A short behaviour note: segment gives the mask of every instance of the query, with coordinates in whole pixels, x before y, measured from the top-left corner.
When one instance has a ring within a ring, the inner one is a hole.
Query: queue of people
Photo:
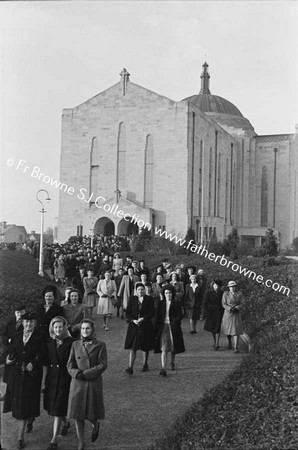
[[[92,422],[91,441],[95,441],[99,436],[100,422],[105,416],[103,396],[102,373],[107,369],[107,351],[105,343],[96,339],[93,319],[94,311],[102,318],[104,331],[110,331],[111,317],[115,314],[128,322],[124,349],[129,350],[127,374],[133,375],[137,352],[141,350],[143,357],[142,373],[149,370],[149,352],[160,353],[160,376],[167,377],[168,364],[172,371],[176,370],[175,356],[186,351],[181,324],[185,316],[189,321],[189,331],[192,336],[197,334],[197,321],[204,321],[204,330],[212,334],[214,350],[218,351],[221,331],[228,337],[228,346],[238,353],[239,336],[243,331],[241,312],[243,305],[243,295],[237,291],[236,281],[227,282],[228,291],[222,291],[223,281],[218,279],[211,280],[209,289],[204,271],[193,266],[186,267],[181,263],[174,268],[166,259],[152,271],[147,267],[144,260],[138,261],[129,256],[124,258],[118,253],[110,256],[104,254],[101,265],[94,265],[94,260],[85,262],[80,275],[84,292],[80,292],[74,278],[65,289],[65,296],[60,305],[57,299],[57,286],[47,286],[42,293],[44,303],[37,307],[36,312],[27,312],[23,304],[16,308],[14,319],[7,325],[5,332],[7,348],[5,379],[7,386],[3,412],[10,412],[18,422],[17,448],[25,448],[24,433],[32,431],[34,419],[40,415],[40,392],[44,391],[44,408],[53,419],[52,438],[47,450],[56,450],[58,434],[66,435],[70,426],[69,419],[74,419],[78,441],[78,450],[85,448],[85,420]]]

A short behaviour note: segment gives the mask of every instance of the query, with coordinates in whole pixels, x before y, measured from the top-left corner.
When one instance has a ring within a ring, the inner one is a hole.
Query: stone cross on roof
[[[128,84],[130,74],[128,72],[126,68],[123,68],[120,74],[122,82],[122,92],[124,96],[126,94],[127,86],[127,82]]]

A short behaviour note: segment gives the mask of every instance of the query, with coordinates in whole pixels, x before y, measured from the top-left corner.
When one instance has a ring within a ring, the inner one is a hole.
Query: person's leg
[[[130,350],[129,357],[129,367],[132,368],[133,368],[135,362],[137,351],[135,350]]]
[[[216,333],[215,334],[216,345],[215,347],[217,351],[219,347],[220,332]]]
[[[110,315],[107,315],[106,320],[106,325],[105,330],[108,331],[109,329],[109,327]]]
[[[84,447],[85,442],[84,441],[84,437],[85,421],[83,420],[75,420],[75,425],[78,439],[79,443],[78,449],[83,449]]]
[[[57,443],[57,439],[59,434],[62,421],[62,417],[55,416],[54,418],[53,427],[53,437],[52,435],[51,443]]]
[[[196,333],[196,330],[197,320],[194,320],[193,318],[193,333]]]
[[[28,421],[24,420],[18,420],[18,441],[22,441],[24,444],[24,434],[26,423]],[[23,448],[19,446],[18,444],[18,448]]]
[[[142,370],[143,372],[148,371],[148,365],[149,351],[143,351],[143,366]]]
[[[194,320],[190,319],[190,331],[192,334],[193,330],[193,321]]]
[[[91,437],[91,441],[94,442],[97,440],[99,433],[100,424],[99,420],[96,420],[91,422],[93,426],[92,434]]]
[[[228,348],[231,349],[232,349],[232,336],[231,335],[227,335],[228,341]]]
[[[166,371],[167,363],[167,352],[163,350],[162,349],[161,358],[161,364],[162,368],[160,372],[159,371],[159,375],[165,376],[167,375]]]
[[[175,355],[174,351],[171,351],[171,370],[175,370]]]
[[[106,326],[106,322],[107,316],[105,315],[103,315],[103,325],[104,329]]]
[[[234,351],[238,353],[239,351],[238,347],[239,335],[235,335],[233,336],[234,346]]]
[[[216,333],[212,332],[213,340],[214,341],[213,346],[215,349],[216,345]]]

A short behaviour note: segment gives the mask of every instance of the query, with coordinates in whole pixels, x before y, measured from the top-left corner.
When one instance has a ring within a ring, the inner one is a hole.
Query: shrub
[[[237,228],[233,227],[232,231],[229,233],[226,239],[224,239],[223,246],[223,250],[225,255],[230,256],[232,260],[238,259],[237,246],[238,248],[239,242],[239,237]]]
[[[134,252],[139,252],[144,250],[149,247],[148,246],[152,238],[151,232],[146,228],[143,228],[141,232],[133,237],[132,243],[131,246],[131,250]]]
[[[264,245],[264,247],[266,250],[266,254],[268,254],[270,256],[277,256],[278,250],[278,244],[277,239],[274,233],[274,230],[272,229],[268,229],[266,232],[266,241]]]

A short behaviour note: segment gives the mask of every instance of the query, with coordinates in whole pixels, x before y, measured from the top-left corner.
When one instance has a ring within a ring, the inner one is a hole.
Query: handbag
[[[239,313],[239,309],[234,306],[233,306],[230,311],[232,314],[236,314]]]

